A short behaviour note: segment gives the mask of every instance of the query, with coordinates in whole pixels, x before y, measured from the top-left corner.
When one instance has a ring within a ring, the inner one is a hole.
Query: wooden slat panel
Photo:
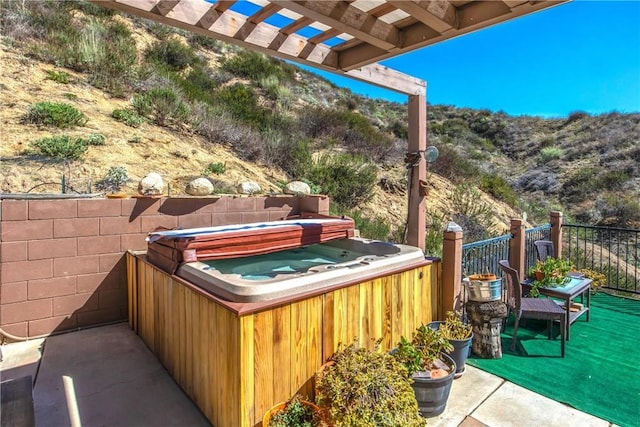
[[[201,342],[199,355],[199,359],[201,366],[201,380],[202,386],[200,391],[202,394],[200,407],[205,416],[209,417],[212,411],[211,400],[211,385],[214,379],[212,376],[213,372],[211,368],[209,353],[215,352],[215,347],[211,345],[210,335],[210,329],[212,322],[210,316],[209,306],[211,305],[205,297],[199,297],[199,311],[200,317],[199,322],[201,326],[200,336]]]
[[[372,334],[372,312],[373,310],[371,298],[371,282],[365,282],[357,286],[358,290],[358,299],[359,306],[358,315],[359,319],[358,326],[359,331],[358,336],[361,344],[368,348],[371,348],[371,340],[376,338]]]
[[[383,340],[381,344],[384,349],[390,349],[394,347],[396,343],[394,339],[392,325],[393,327],[393,295],[395,290],[393,280],[386,276],[382,281],[382,302],[381,306],[382,316],[382,334]]]
[[[240,412],[240,425],[245,426],[252,426],[258,422],[255,412],[255,382],[254,369],[255,361],[254,357],[255,353],[254,348],[254,316],[249,315],[240,318],[239,335],[239,343],[231,348],[240,350],[238,356],[238,375],[237,380],[239,384],[239,390],[240,402],[239,406]]]
[[[322,323],[324,332],[322,336],[322,344],[321,363],[326,362],[327,358],[333,353],[338,341],[338,338],[336,333],[337,329],[335,321],[335,315],[336,311],[335,298],[336,292],[331,292],[326,294],[323,300],[322,315]]]
[[[273,402],[276,403],[287,399],[295,391],[292,382],[292,374],[290,369],[278,369],[284,366],[289,366],[292,364],[290,344],[292,339],[291,314],[291,305],[287,305],[273,309],[273,349],[274,369],[278,370],[277,376],[278,380],[273,382]]]
[[[220,351],[217,351],[219,344],[217,333],[219,328],[217,311],[223,309],[219,306],[207,300],[208,310],[208,331],[210,348],[208,362],[210,375],[208,381],[210,389],[209,404],[210,412],[206,413],[214,426],[222,425],[221,414],[221,409],[219,406],[219,400],[220,396],[219,392],[222,379],[220,361]]]
[[[383,279],[376,279],[371,282],[371,291],[370,298],[372,309],[370,314],[371,318],[371,326],[372,324],[371,334],[374,338],[378,339],[383,337],[383,328],[384,324],[383,317],[383,312],[384,308],[382,302]]]
[[[308,362],[307,358],[308,344],[306,340],[306,331],[308,327],[307,320],[307,300],[303,300],[291,305],[291,337],[292,341],[290,358],[292,365],[292,385],[295,392],[304,392],[304,387],[306,380],[307,366]]]
[[[360,328],[361,315],[359,311],[360,306],[359,301],[359,289],[358,285],[347,287],[347,297],[346,312],[347,316],[346,331],[346,337],[345,344],[350,344],[355,339],[360,339],[361,335],[361,326]]]
[[[254,358],[255,396],[255,413],[260,414],[266,412],[272,405],[275,401],[274,394],[274,381],[282,370],[282,361],[274,360],[274,336],[279,333],[275,330],[273,318],[274,314],[274,310],[268,310],[254,315],[254,350],[255,354]]]
[[[322,339],[324,326],[322,324],[323,315],[322,311],[323,303],[323,296],[318,296],[309,300],[307,310],[307,326],[306,337],[308,341],[308,349],[307,356],[308,362],[306,376],[306,391],[305,395],[310,399],[314,400],[314,379],[315,373],[321,366],[323,362],[322,357]]]

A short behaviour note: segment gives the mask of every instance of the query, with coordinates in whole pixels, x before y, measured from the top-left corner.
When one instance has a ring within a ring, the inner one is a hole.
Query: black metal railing
[[[488,271],[493,274],[500,275],[498,261],[509,259],[509,243],[512,237],[511,233],[494,238],[476,242],[469,243],[462,246],[462,263],[463,275],[467,275],[483,273]]]
[[[550,240],[550,236],[551,224],[546,224],[525,230],[525,271],[527,271],[530,267],[536,263],[537,259],[537,254],[536,249],[534,243],[537,240]]]
[[[571,260],[578,269],[590,269],[605,275],[606,281],[603,287],[633,294],[640,294],[640,230],[575,224],[563,224],[563,250],[562,257]]]

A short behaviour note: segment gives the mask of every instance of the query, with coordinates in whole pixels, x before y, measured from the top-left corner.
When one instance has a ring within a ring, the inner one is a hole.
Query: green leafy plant
[[[535,279],[531,284],[531,289],[530,294],[533,298],[539,296],[539,287],[556,287],[561,286],[569,281],[571,279],[566,275],[575,267],[571,261],[548,256],[544,261],[538,260],[535,265],[531,266],[527,271],[527,277]]]
[[[453,347],[446,337],[437,331],[423,324],[416,329],[411,340],[409,340],[403,335],[394,352],[392,353],[395,358],[407,368],[407,374],[411,377],[415,372],[429,371],[437,367],[437,362],[443,352],[453,351]]]
[[[190,108],[182,99],[181,95],[175,90],[170,88],[155,87],[143,94],[134,96],[131,102],[138,114],[144,116],[148,117],[160,126],[166,126],[185,123],[190,113]]]
[[[60,128],[70,128],[76,126],[83,126],[88,120],[85,115],[70,104],[62,103],[57,103],[45,101],[34,104],[30,106],[28,112],[24,118],[25,122],[30,123],[54,126]]]
[[[438,332],[446,338],[450,340],[463,340],[472,336],[472,326],[462,321],[460,313],[453,311],[448,311],[444,322],[439,325]]]
[[[360,157],[346,154],[326,155],[319,158],[305,177],[320,186],[326,194],[330,196],[332,201],[339,204],[347,209],[353,209],[358,205],[367,201],[372,197],[377,175],[377,169],[375,165],[367,162]]]
[[[87,145],[94,146],[100,146],[105,144],[106,138],[104,135],[97,133],[92,133],[87,136],[87,138],[83,139],[86,143]]]
[[[326,426],[327,424],[322,420],[321,415],[317,408],[304,401],[300,395],[297,394],[285,403],[283,407],[272,414],[266,427],[305,427]]]
[[[104,190],[110,190],[111,192],[115,192],[120,190],[122,186],[128,182],[130,178],[129,179],[128,173],[126,167],[122,166],[111,166],[102,180],[97,183],[97,187]]]
[[[50,70],[46,70],[47,78],[49,80],[55,81],[55,82],[63,84],[68,84],[70,81],[70,77],[69,73],[62,71]]]
[[[424,427],[425,420],[419,415],[416,399],[404,366],[388,353],[379,351],[380,339],[371,350],[362,347],[355,342],[348,346],[341,346],[331,357],[328,365],[316,376],[316,400],[319,406],[327,411],[331,423],[336,427],[345,426],[355,427],[374,426],[391,426]]]
[[[137,128],[147,120],[135,111],[130,109],[115,109],[112,113],[112,117],[117,120],[126,124],[131,127]]]
[[[218,162],[219,163],[209,163],[209,165],[204,169],[203,174],[206,175],[214,174],[218,175],[223,174],[226,170],[226,162],[222,163]]]
[[[24,153],[29,154],[37,154],[61,160],[77,160],[87,151],[88,145],[86,141],[81,138],[72,138],[67,135],[59,135],[39,139],[30,143],[30,148]]]

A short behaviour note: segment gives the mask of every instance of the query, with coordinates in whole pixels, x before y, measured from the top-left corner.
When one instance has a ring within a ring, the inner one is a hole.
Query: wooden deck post
[[[510,240],[509,257],[509,265],[518,271],[519,277],[524,278],[525,276],[525,240],[526,242],[525,233],[525,225],[523,220],[519,218],[512,218],[510,231],[512,235],[512,239]]]
[[[439,306],[438,313],[433,313],[437,320],[444,320],[444,315],[446,311],[455,310],[459,310],[461,306],[462,266],[462,251],[463,231],[445,231],[443,238],[442,265],[442,288],[441,292],[442,298]]]
[[[551,226],[550,233],[550,238],[553,243],[556,258],[562,258],[562,230],[563,216],[562,212],[556,211],[551,211],[550,214],[550,222]]]
[[[425,248],[426,228],[425,197],[421,195],[420,188],[420,182],[426,180],[426,162],[423,156],[420,156],[419,164],[414,168],[410,177],[409,190],[407,225],[407,244],[420,247],[424,252]],[[423,94],[419,95],[410,95],[408,102],[408,153],[417,152],[423,153],[426,148],[427,137],[426,122],[426,95]]]

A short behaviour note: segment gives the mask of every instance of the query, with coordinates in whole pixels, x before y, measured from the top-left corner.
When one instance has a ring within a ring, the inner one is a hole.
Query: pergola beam
[[[274,0],[276,4],[327,25],[340,31],[351,35],[367,43],[384,50],[394,50],[400,42],[397,28],[380,20],[373,16],[345,2],[332,0],[314,1]]]

